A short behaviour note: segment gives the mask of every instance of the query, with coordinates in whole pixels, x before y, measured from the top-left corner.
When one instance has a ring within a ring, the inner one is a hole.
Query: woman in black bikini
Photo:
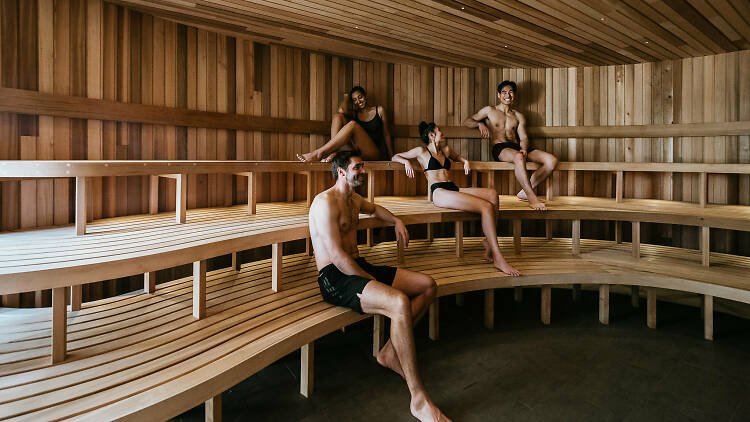
[[[507,274],[514,276],[520,275],[519,271],[510,265],[503,257],[498,246],[496,226],[498,207],[498,194],[494,189],[484,188],[459,188],[448,178],[452,160],[463,163],[465,174],[470,174],[470,162],[453,151],[442,138],[442,131],[433,123],[420,122],[419,129],[422,141],[427,146],[420,146],[405,152],[394,155],[392,160],[404,164],[407,176],[413,178],[415,174],[410,159],[416,158],[424,170],[432,195],[432,201],[436,206],[472,212],[481,214],[481,219],[483,231],[486,237],[484,244],[486,257],[494,262],[495,267]]]
[[[333,116],[331,128],[331,139],[323,146],[311,152],[304,154],[297,154],[297,158],[302,162],[325,161],[332,154],[340,150],[358,149],[361,153],[364,160],[388,160],[393,153],[391,139],[388,129],[385,110],[382,106],[368,106],[365,89],[356,85],[343,100],[337,114]],[[348,104],[350,97],[355,109],[350,112]]]

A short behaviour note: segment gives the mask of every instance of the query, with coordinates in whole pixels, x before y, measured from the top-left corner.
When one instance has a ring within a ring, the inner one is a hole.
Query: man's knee
[[[423,274],[426,280],[426,285],[424,293],[429,302],[436,296],[437,292],[437,285],[434,279],[430,275]]]
[[[398,291],[393,294],[389,304],[390,312],[392,313],[391,317],[395,319],[402,318],[406,317],[411,315],[411,304],[409,299],[407,295],[400,291]]]

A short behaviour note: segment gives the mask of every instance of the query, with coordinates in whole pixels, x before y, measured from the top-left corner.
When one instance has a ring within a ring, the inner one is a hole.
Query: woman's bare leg
[[[335,135],[331,140],[321,147],[311,152],[304,154],[297,154],[298,159],[305,162],[320,161],[330,154],[343,149],[357,149],[361,152],[363,160],[377,160],[380,156],[380,152],[373,141],[360,125],[353,121],[349,121]]]
[[[436,189],[433,194],[433,203],[439,207],[449,208],[478,213],[481,215],[482,228],[491,249],[495,267],[507,274],[514,276],[520,275],[519,271],[514,268],[505,260],[500,251],[497,243],[496,220],[497,209],[488,201],[465,192],[457,192],[444,189]]]
[[[496,212],[499,210],[499,199],[497,191],[495,189],[487,188],[460,188],[460,192],[464,192],[481,198],[491,203]],[[488,262],[494,262],[493,251],[488,238],[484,238],[482,243],[484,248],[484,259]]]

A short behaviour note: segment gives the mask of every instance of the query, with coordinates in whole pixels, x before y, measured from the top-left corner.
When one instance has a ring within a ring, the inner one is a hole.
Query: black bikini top
[[[423,171],[438,170],[443,169],[450,170],[451,166],[451,162],[449,158],[444,156],[445,159],[442,165],[440,163],[428,150],[428,153],[430,153],[430,157],[427,168]]]

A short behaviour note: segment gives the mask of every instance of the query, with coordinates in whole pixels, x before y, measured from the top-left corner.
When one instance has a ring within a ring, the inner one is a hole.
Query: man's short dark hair
[[[513,92],[517,92],[517,84],[513,81],[508,80],[504,80],[498,85],[497,92],[500,93],[502,89],[506,86],[511,86]]]
[[[356,150],[345,150],[337,152],[331,161],[331,169],[334,180],[337,180],[338,176],[337,170],[340,168],[344,169],[346,171],[352,157],[361,157],[361,151],[354,149]]]
[[[355,92],[359,92],[364,96],[366,97],[366,92],[364,88],[360,86],[354,86],[350,91],[349,96],[351,97]]]

